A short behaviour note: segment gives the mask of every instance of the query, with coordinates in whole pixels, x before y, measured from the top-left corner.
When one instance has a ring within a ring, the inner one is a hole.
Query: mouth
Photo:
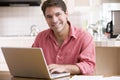
[[[58,28],[60,25],[60,23],[55,23],[57,24],[53,24],[52,27],[54,28]]]

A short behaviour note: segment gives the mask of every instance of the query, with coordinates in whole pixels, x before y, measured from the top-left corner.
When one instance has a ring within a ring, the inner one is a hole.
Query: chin
[[[59,33],[63,31],[63,29],[58,29],[60,30],[56,30],[56,32],[60,32]]]

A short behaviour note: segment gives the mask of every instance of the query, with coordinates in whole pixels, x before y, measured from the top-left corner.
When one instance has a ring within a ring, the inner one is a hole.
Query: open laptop
[[[12,47],[1,47],[2,51],[4,56],[10,72],[11,74],[11,75],[19,77],[26,77],[41,78],[48,78],[52,79],[61,77],[65,76],[69,76],[71,74],[69,73],[65,73],[55,74],[51,74],[48,69],[46,61],[44,57],[44,56],[43,52],[41,48],[20,48],[16,47],[18,48]]]

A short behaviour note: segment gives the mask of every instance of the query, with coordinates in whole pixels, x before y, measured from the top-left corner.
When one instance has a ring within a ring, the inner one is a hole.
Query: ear
[[[68,11],[67,9],[65,13],[68,18]]]

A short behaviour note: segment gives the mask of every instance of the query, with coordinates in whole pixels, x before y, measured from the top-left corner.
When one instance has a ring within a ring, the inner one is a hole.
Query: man
[[[46,62],[47,60],[48,67],[51,72],[52,73],[56,73],[69,72],[72,74],[93,74],[95,69],[95,48],[93,40],[91,35],[87,32],[81,29],[79,29],[71,25],[71,24],[68,20],[68,13],[66,7],[66,6],[63,0],[48,0],[44,2],[42,6],[42,10],[46,20],[49,26],[49,29],[46,30],[39,33],[36,38],[34,43],[33,43],[32,47],[38,47],[42,48],[45,56]]]

